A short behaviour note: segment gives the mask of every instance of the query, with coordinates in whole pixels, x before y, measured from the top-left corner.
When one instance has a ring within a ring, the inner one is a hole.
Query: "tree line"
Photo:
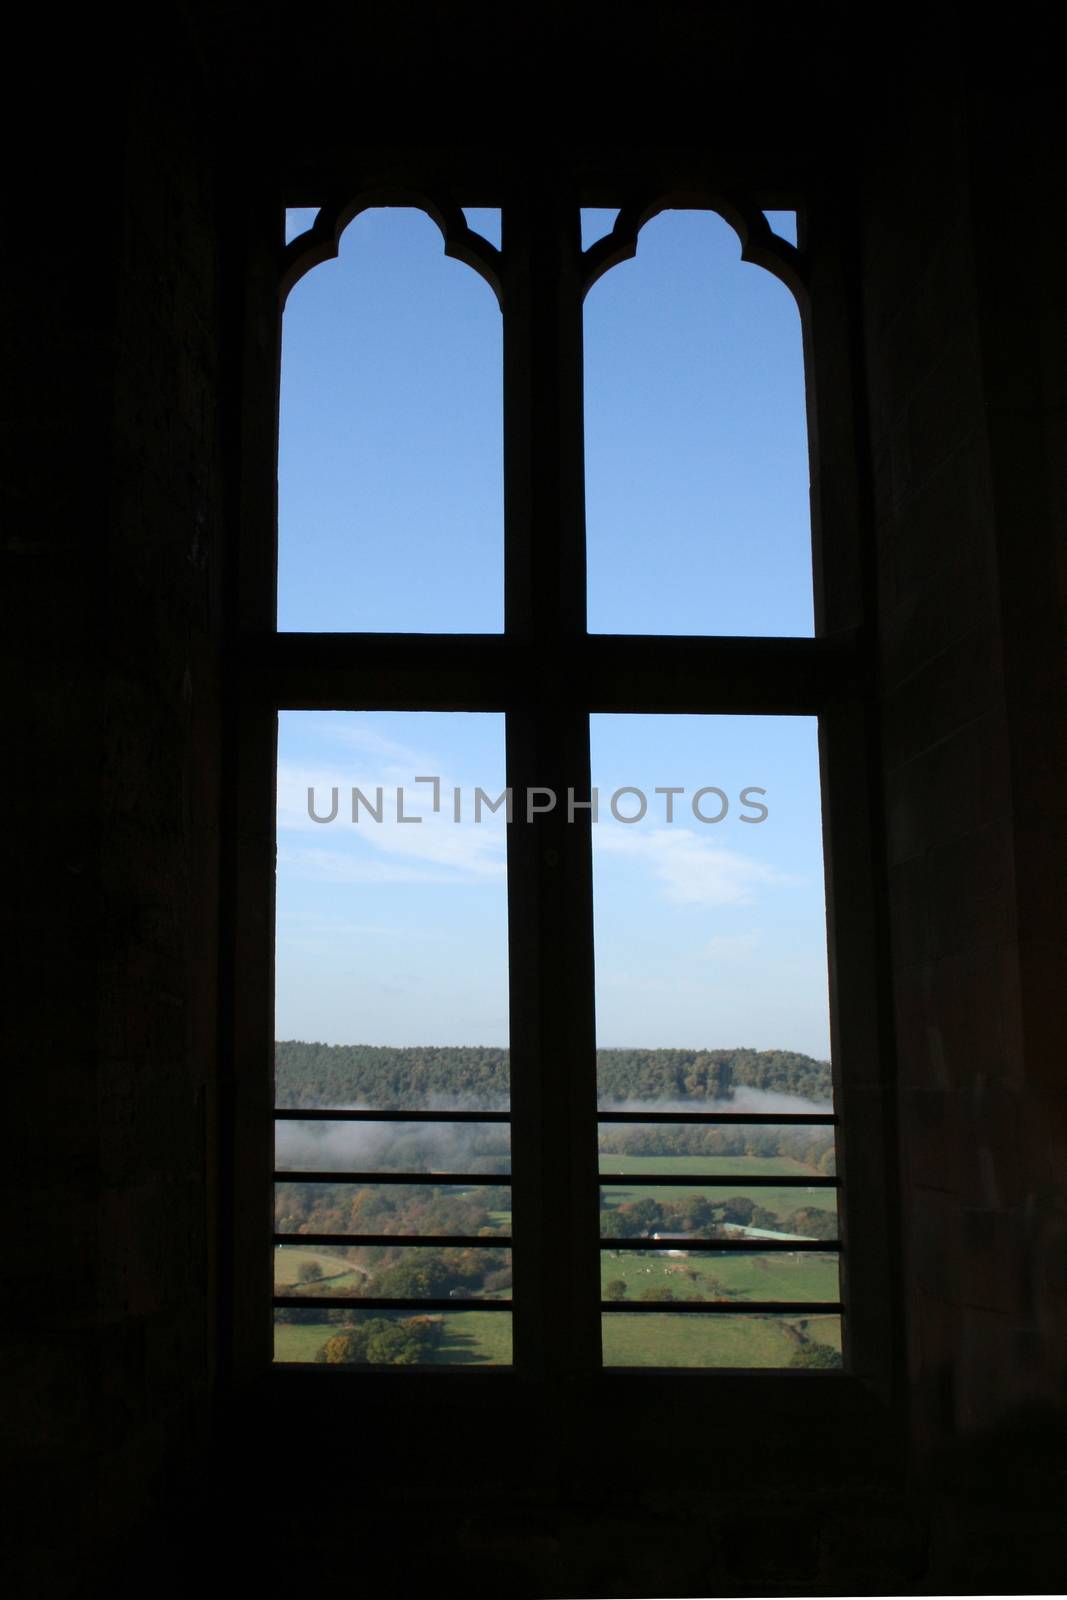
[[[275,1185],[275,1227],[279,1233],[358,1233],[412,1235],[476,1235],[496,1231],[490,1212],[509,1209],[510,1199],[507,1189],[490,1188],[459,1192],[423,1185],[383,1185],[372,1187],[343,1184],[288,1182]]]
[[[393,1319],[376,1316],[364,1321],[355,1322],[329,1337],[315,1358],[318,1363],[358,1365],[415,1365],[428,1361],[434,1348],[440,1343],[444,1320],[439,1316],[418,1316]]]
[[[806,1206],[783,1212],[773,1211],[745,1196],[738,1195],[712,1201],[704,1194],[680,1194],[676,1199],[666,1200],[644,1197],[603,1207],[600,1213],[602,1239],[630,1239],[659,1233],[666,1235],[691,1235],[711,1239],[730,1236],[732,1227],[751,1227],[821,1240],[837,1239],[838,1228],[836,1214],[823,1208]]]
[[[317,1247],[321,1252],[360,1269],[360,1281],[348,1292],[354,1298],[445,1298],[507,1293],[512,1282],[509,1251],[453,1246],[446,1235],[491,1236],[497,1231],[489,1211],[509,1205],[506,1190],[488,1189],[459,1194],[428,1187],[400,1185],[372,1189],[350,1185],[289,1183],[276,1185],[275,1214],[277,1231],[292,1234],[368,1233],[422,1236],[442,1234],[437,1247],[409,1248],[373,1245]],[[330,1322],[347,1326],[353,1314],[334,1297],[331,1278],[310,1264],[301,1270],[299,1293],[324,1298],[323,1308],[278,1307],[276,1321],[293,1323]]]
[[[276,1104],[285,1108],[364,1105],[370,1108],[416,1108],[451,1100],[489,1110],[507,1108],[510,1052],[498,1047],[411,1047],[339,1045],[289,1040],[275,1043]],[[738,1048],[693,1051],[673,1049],[609,1049],[597,1051],[598,1092],[603,1106],[635,1100],[727,1101],[744,1088],[829,1103],[832,1093],[830,1064],[793,1051]]]

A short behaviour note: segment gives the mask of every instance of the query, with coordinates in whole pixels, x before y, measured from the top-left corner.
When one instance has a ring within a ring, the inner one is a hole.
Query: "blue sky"
[[[442,254],[440,233],[421,212],[366,213],[347,229],[339,261],[323,264],[294,288],[286,311],[281,414],[279,627],[313,630],[497,631],[502,627],[501,315],[487,284]],[[592,289],[586,308],[586,447],[591,631],[811,633],[811,592],[800,324],[790,295],[764,272],[741,263],[734,233],[711,214],[667,213],[645,227],[637,260],[619,265]],[[812,718],[594,717],[593,776],[604,797],[595,839],[598,1040],[604,1045],[793,1048],[828,1056],[825,938],[815,728]],[[436,713],[283,713],[280,727],[277,1035],[335,1042],[494,1044],[507,1043],[506,905],[502,819],[469,817],[475,784],[495,795],[504,787],[503,717]],[[623,783],[646,790],[650,813],[629,827],[610,818],[606,798]],[[694,789],[718,785],[732,801],[721,823],[701,824],[688,808]],[[350,823],[349,790],[384,788],[388,820]],[[766,788],[767,821],[743,824],[738,796],[746,785]],[[317,825],[306,816],[309,784],[324,815],[336,784],[341,805],[336,822]],[[655,786],[687,789],[669,826]],[[422,773],[442,777],[443,811],[434,816],[429,785],[412,785]],[[399,784],[420,824],[397,823],[394,796]],[[586,214],[587,241],[611,226],[612,213]],[[471,211],[467,216],[491,238],[497,217]],[[452,790],[464,793],[464,821],[451,820]]]

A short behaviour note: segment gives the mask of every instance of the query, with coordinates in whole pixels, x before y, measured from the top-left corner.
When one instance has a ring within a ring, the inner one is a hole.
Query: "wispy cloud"
[[[407,843],[387,843],[384,828],[372,835],[362,835],[352,846],[333,849],[279,844],[278,855],[279,871],[304,880],[343,883],[448,883],[505,879],[505,862],[480,849],[477,839],[471,840],[465,830],[455,829],[456,839],[449,839],[442,829],[424,830],[422,849]],[[382,858],[391,851],[391,859]],[[369,847],[364,841],[373,838]]]
[[[353,751],[376,758],[377,763],[389,762],[409,780],[418,771],[438,771],[441,758],[404,742],[387,736],[357,717],[348,715],[334,723],[325,721],[316,723],[308,731],[314,734],[319,743],[339,753],[349,753]]]
[[[640,824],[630,828],[600,826],[594,835],[594,852],[629,860],[645,867],[659,879],[667,899],[675,903],[723,906],[752,904],[761,888],[798,884],[801,880],[752,857],[696,835],[692,830],[675,827],[643,831]]]
[[[702,954],[707,957],[728,959],[746,954],[756,948],[759,943],[759,934],[754,930],[732,934],[714,935],[703,947]]]
[[[320,734],[329,751],[313,763],[280,760],[278,770],[279,867],[298,877],[320,881],[379,883],[503,879],[506,850],[503,812],[483,811],[480,823],[473,820],[474,785],[452,779],[438,755],[401,743],[353,720],[343,726],[325,726]],[[378,789],[382,790],[380,823],[360,804],[358,822],[352,822],[352,791],[357,788],[376,810]],[[309,815],[308,794],[313,791],[316,816],[330,816],[333,790],[337,789],[338,813],[332,823],[317,822]],[[413,781],[422,774],[439,776],[440,808],[435,814],[433,786]],[[453,790],[462,791],[463,816],[457,824],[452,813]],[[397,789],[403,789],[403,822],[397,816]]]

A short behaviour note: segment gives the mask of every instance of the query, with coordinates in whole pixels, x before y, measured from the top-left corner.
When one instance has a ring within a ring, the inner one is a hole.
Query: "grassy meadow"
[[[841,1349],[840,1319],[828,1316],[805,1319],[727,1314],[705,1316],[664,1314],[610,1314],[602,1318],[603,1361],[606,1367],[786,1368],[805,1337]]]
[[[608,1284],[625,1284],[624,1305],[649,1290],[669,1288],[677,1299],[736,1299],[738,1313],[673,1315],[668,1311],[627,1315],[624,1311],[603,1315],[603,1351],[605,1366],[784,1368],[807,1339],[841,1349],[841,1324],[838,1316],[802,1317],[744,1314],[746,1300],[827,1301],[839,1298],[839,1260],[834,1252],[694,1253],[682,1258],[608,1248],[601,1251],[601,1293],[606,1299]],[[836,1213],[836,1190],[813,1186],[818,1174],[790,1157],[726,1156],[621,1156],[602,1154],[601,1205],[612,1206],[645,1198],[676,1204],[685,1195],[704,1193],[713,1204],[738,1195],[782,1219],[807,1206]],[[434,1365],[508,1365],[511,1360],[511,1317],[503,1312],[443,1312],[442,1340],[430,1357]],[[300,1293],[320,1285],[327,1295],[354,1289],[360,1274],[335,1254],[296,1246],[274,1251],[276,1292]],[[330,1323],[275,1324],[275,1361],[310,1362],[337,1328]],[[812,1187],[745,1185],[745,1177],[811,1174]],[[694,1177],[693,1185],[644,1185],[641,1176],[657,1172]],[[698,1179],[711,1165],[717,1173],[736,1174],[737,1181],[710,1187]],[[509,1231],[510,1211],[493,1210],[492,1225]],[[300,1267],[311,1265],[321,1273],[315,1284],[300,1280]]]
[[[511,1316],[505,1313],[463,1311],[444,1314],[444,1327],[441,1341],[429,1359],[433,1365],[508,1365],[511,1361]],[[313,1362],[327,1340],[342,1329],[327,1323],[299,1324],[274,1324],[274,1362]],[[375,1312],[370,1315],[380,1316],[388,1313]]]
[[[274,1248],[274,1278],[275,1292],[279,1294],[297,1294],[328,1287],[330,1294],[354,1289],[365,1275],[361,1270],[351,1266],[339,1257],[324,1251],[287,1245]],[[305,1265],[314,1268],[320,1275],[309,1282],[301,1279],[300,1272]]]
[[[819,1316],[806,1319],[725,1314],[702,1317],[674,1315],[666,1312],[639,1315],[613,1314],[603,1316],[603,1350],[605,1366],[774,1368],[788,1366],[803,1336],[841,1350],[841,1326],[839,1317]],[[508,1365],[511,1360],[511,1318],[503,1313],[460,1312],[446,1314],[442,1342],[430,1357],[434,1365]],[[320,1349],[337,1328],[328,1324],[284,1324],[275,1326],[275,1362],[313,1363]]]
[[[817,1253],[746,1255],[693,1253],[682,1259],[647,1253],[604,1249],[601,1260],[602,1293],[605,1298],[608,1283],[626,1283],[628,1300],[638,1300],[645,1290],[669,1288],[676,1299],[702,1298],[707,1299],[830,1301],[839,1298],[839,1276],[837,1255]]]

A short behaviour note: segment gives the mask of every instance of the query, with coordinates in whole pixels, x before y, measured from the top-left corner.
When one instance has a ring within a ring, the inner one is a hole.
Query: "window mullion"
[[[551,189],[531,187],[503,207],[506,629],[517,650],[508,725],[508,779],[516,802],[508,856],[511,971],[515,1356],[517,1366],[557,1381],[594,1370],[599,1366],[599,1264],[596,1165],[595,1041],[589,813],[581,810],[568,822],[568,787],[589,798],[588,714],[566,664],[586,626],[581,367],[581,297],[579,212]],[[527,795],[540,789],[556,796],[555,808],[528,822]]]

